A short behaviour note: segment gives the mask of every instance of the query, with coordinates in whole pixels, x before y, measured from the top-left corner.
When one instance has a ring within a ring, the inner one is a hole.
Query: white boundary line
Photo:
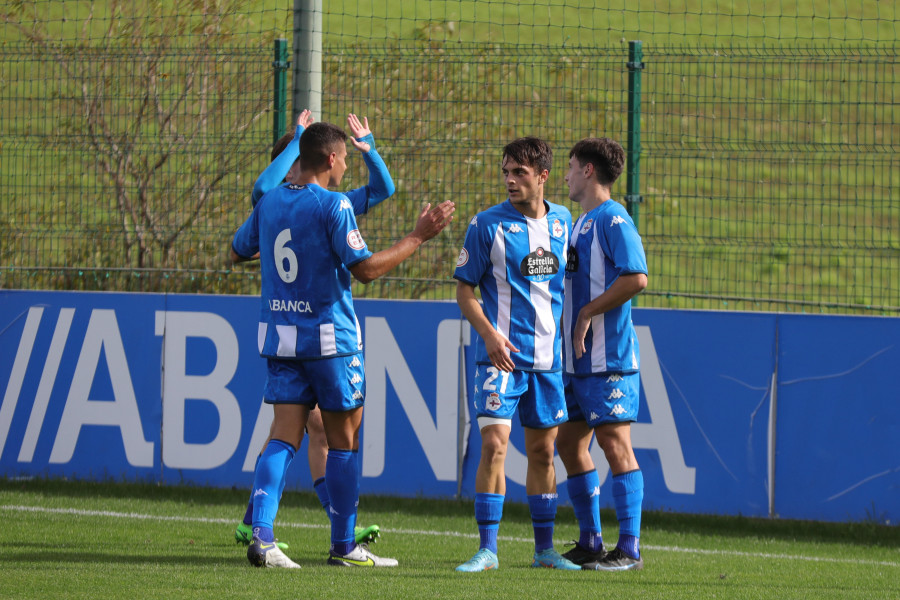
[[[233,525],[237,519],[151,515],[140,513],[91,510],[68,508],[52,508],[18,505],[0,505],[0,511],[43,513],[73,515],[83,517],[102,517],[144,520]],[[642,545],[643,549],[665,552],[675,552],[697,554],[785,560],[795,560],[813,562],[900,567],[900,562],[821,557],[797,555],[765,553],[758,553],[730,550],[713,550],[668,546]],[[383,533],[426,536],[452,537],[478,539],[478,534],[445,531],[402,529],[382,529]],[[286,527],[308,529],[327,529],[328,525],[302,523],[278,522],[279,527]],[[498,536],[499,540],[512,542],[533,543],[533,539],[507,536]]]

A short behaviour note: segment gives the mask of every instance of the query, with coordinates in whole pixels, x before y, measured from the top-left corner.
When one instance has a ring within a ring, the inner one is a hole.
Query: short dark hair
[[[340,127],[326,122],[315,122],[305,129],[300,139],[300,167],[305,170],[317,170],[326,166],[330,154],[346,144],[347,135]]]
[[[271,154],[271,160],[274,161],[284,150],[293,139],[293,133],[287,133],[277,140],[273,146]]]
[[[625,163],[625,154],[621,144],[611,139],[604,137],[600,138],[586,138],[576,143],[570,151],[569,158],[575,157],[582,167],[589,163],[593,165],[598,181],[603,185],[609,187],[616,181],[623,171]]]
[[[503,157],[511,159],[520,164],[529,166],[535,169],[538,173],[551,170],[552,164],[552,150],[549,144],[540,138],[532,137],[522,137],[511,142],[504,147],[503,152]]]

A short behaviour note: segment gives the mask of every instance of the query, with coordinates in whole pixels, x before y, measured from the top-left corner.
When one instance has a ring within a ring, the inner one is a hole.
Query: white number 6
[[[284,282],[289,283],[293,282],[296,278],[298,274],[298,261],[296,255],[290,248],[286,247],[287,242],[291,241],[291,234],[289,229],[283,229],[275,239],[274,248],[274,262],[279,275]],[[284,265],[285,260],[288,262],[286,271]]]

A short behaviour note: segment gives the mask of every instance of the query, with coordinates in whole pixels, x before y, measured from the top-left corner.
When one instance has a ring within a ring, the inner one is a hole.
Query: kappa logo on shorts
[[[611,374],[606,379],[607,383],[613,383],[622,381],[623,379],[622,375],[618,374]]]
[[[349,363],[349,367],[358,367],[362,364],[358,357],[359,356],[354,356],[353,360]]]
[[[362,380],[361,376],[357,373],[356,372],[350,380],[350,384],[357,384],[361,382],[362,382]]]
[[[599,419],[599,415],[593,411],[592,411],[589,416],[589,419],[592,421]]]
[[[565,411],[561,410],[559,410],[556,415],[555,420],[558,420],[563,419],[566,415]]]
[[[353,401],[354,400],[359,400],[363,399],[363,393],[359,390],[355,390],[352,396]]]
[[[365,247],[365,243],[358,229],[354,229],[347,234],[347,242],[348,246],[355,250],[360,250]]]
[[[500,408],[502,404],[497,393],[493,392],[494,393],[489,394],[486,400],[485,404],[487,409],[492,411],[496,411]]]
[[[616,404],[612,409],[609,414],[612,415],[621,415],[626,413],[626,411],[620,404]]]
[[[608,397],[609,400],[614,400],[619,399],[625,397],[625,395],[622,391],[618,389],[614,389],[610,394]]]

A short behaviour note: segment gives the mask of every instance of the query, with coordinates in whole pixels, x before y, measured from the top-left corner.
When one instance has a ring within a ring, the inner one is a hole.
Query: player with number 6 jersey
[[[299,171],[289,185],[278,187],[265,194],[233,238],[230,255],[233,262],[243,262],[259,252],[262,284],[258,344],[261,355],[267,359],[268,370],[263,399],[274,406],[270,440],[255,466],[252,536],[247,559],[255,566],[299,568],[275,543],[274,526],[287,471],[300,444],[311,409],[319,405],[328,445],[325,478],[331,518],[331,541],[328,564],[336,566],[395,567],[398,561],[375,556],[354,538],[359,496],[359,431],[365,399],[365,374],[361,353],[362,345],[351,293],[351,275],[364,284],[388,273],[451,222],[454,205],[450,200],[434,208],[426,204],[412,231],[389,248],[371,254],[357,227],[352,204],[345,195],[328,191],[326,187],[339,185],[346,170],[346,133],[329,123],[313,123],[300,137]]]
[[[360,330],[355,317],[350,289],[351,275],[349,268],[372,255],[359,232],[352,205],[344,194],[330,191],[314,184],[299,185],[289,184],[274,189],[267,193],[235,235],[233,246],[238,255],[251,256],[254,248],[259,248],[262,277],[260,318],[258,337],[260,355],[266,358],[282,358],[304,359],[355,354],[362,348]]]

